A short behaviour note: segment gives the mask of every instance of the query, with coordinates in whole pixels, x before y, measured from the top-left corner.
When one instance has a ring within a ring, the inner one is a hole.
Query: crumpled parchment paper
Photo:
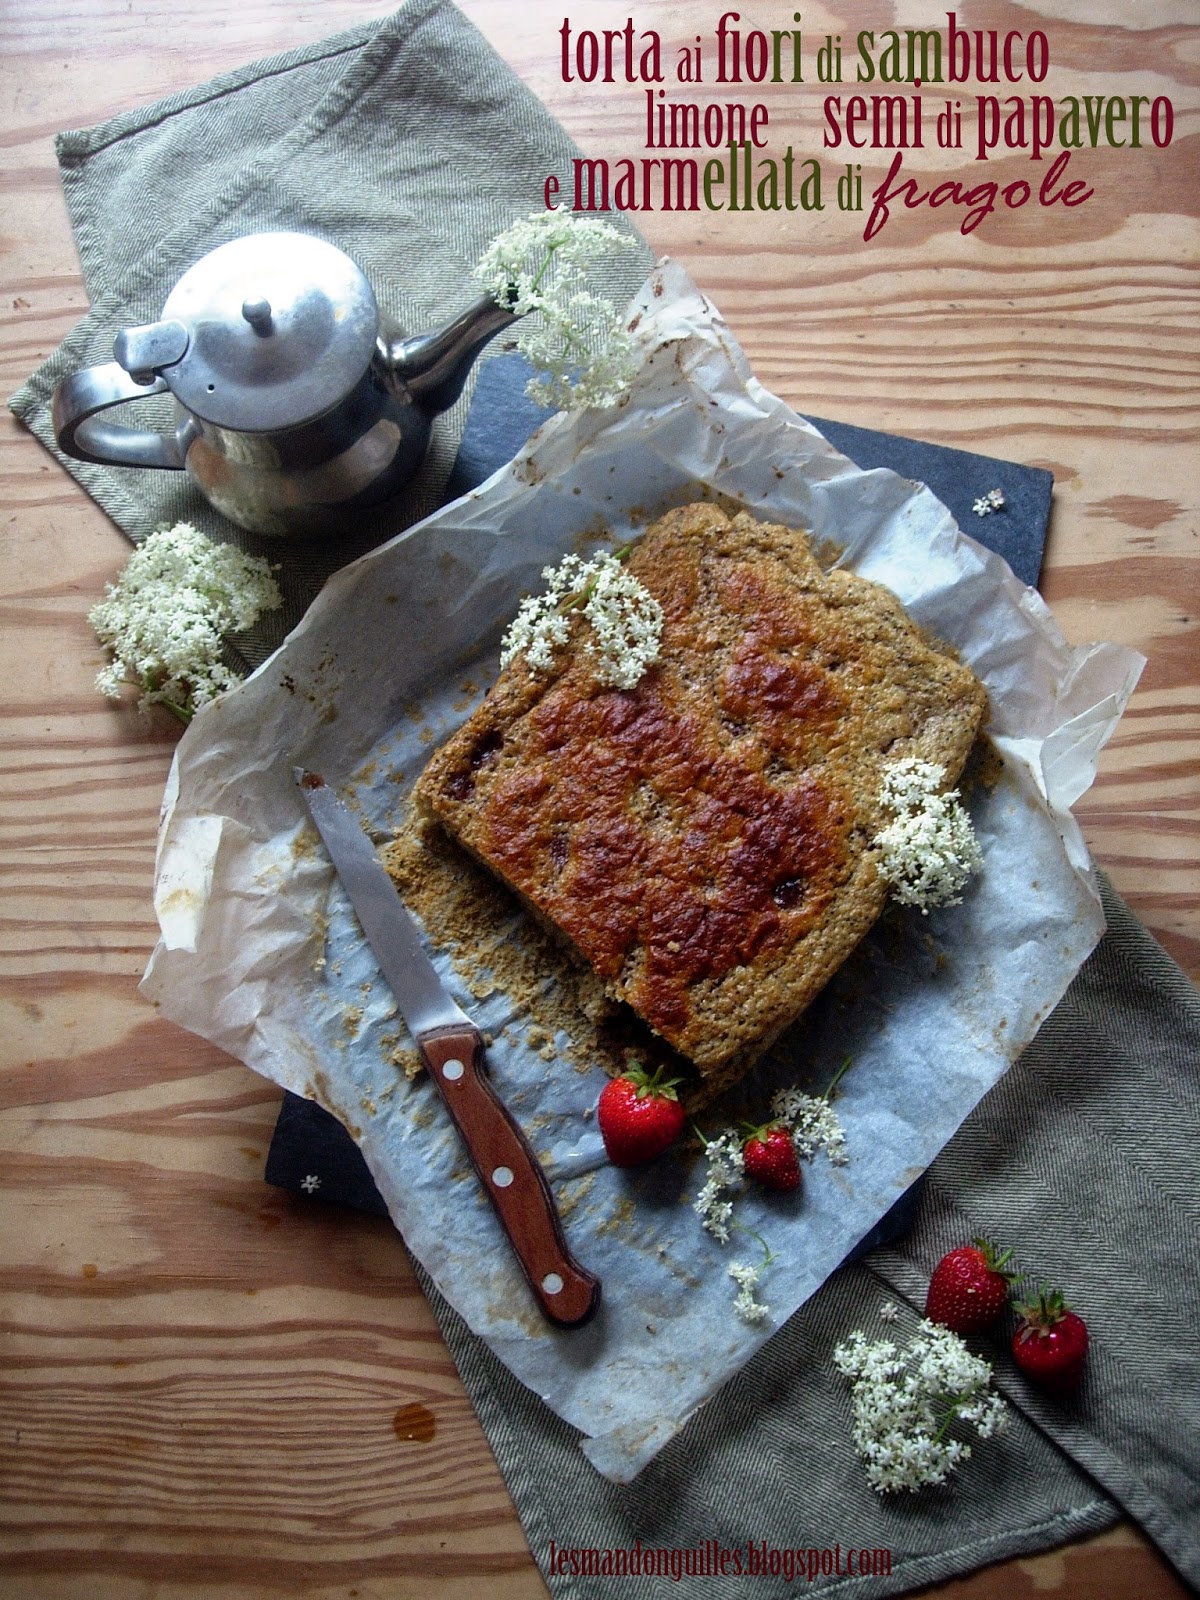
[[[162,933],[142,986],[163,1012],[293,1092],[318,1098],[352,1129],[400,1231],[442,1292],[515,1374],[584,1435],[583,1449],[603,1475],[626,1482],[820,1284],[930,1161],[1036,1031],[1100,936],[1104,923],[1084,844],[1068,808],[1085,790],[1143,663],[1133,652],[1105,644],[1068,648],[1041,598],[960,529],[930,491],[883,470],[861,472],[756,381],[715,309],[669,261],[655,269],[631,312],[644,361],[631,398],[616,409],[553,417],[514,462],[473,492],[337,574],[281,649],[248,682],[199,714],[179,745],[165,800],[154,895]],[[794,1083],[819,1093],[846,1054],[854,1059],[835,1103],[848,1137],[849,1165],[813,1160],[799,1200],[746,1193],[736,1216],[775,1252],[760,1289],[772,1312],[758,1327],[734,1315],[730,1263],[762,1258],[749,1232],[718,1245],[691,1210],[705,1164],[684,1154],[633,1173],[608,1166],[592,1114],[603,1074],[569,1069],[523,1038],[518,1004],[500,989],[479,1000],[431,940],[431,951],[456,999],[490,1037],[493,1082],[530,1135],[563,1207],[572,1251],[604,1281],[602,1310],[587,1328],[561,1333],[542,1321],[430,1084],[398,1073],[393,1045],[403,1026],[294,788],[293,766],[302,762],[338,785],[380,842],[397,826],[402,797],[435,741],[465,717],[496,671],[500,633],[547,563],[604,538],[624,543],[663,510],[710,491],[778,520],[808,527],[842,551],[839,560],[894,590],[919,622],[957,647],[988,686],[997,772],[969,800],[986,863],[958,908],[889,915],[757,1073],[750,1089],[764,1116],[773,1087]]]

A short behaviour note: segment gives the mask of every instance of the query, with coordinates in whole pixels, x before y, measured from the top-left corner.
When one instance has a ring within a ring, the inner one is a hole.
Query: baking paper
[[[162,934],[142,986],[164,1013],[291,1091],[319,1099],[351,1128],[402,1236],[449,1301],[515,1374],[582,1434],[585,1453],[608,1478],[626,1482],[818,1287],[925,1167],[1032,1037],[1104,930],[1086,848],[1068,808],[1084,791],[1144,663],[1132,651],[1105,644],[1069,648],[1040,596],[965,535],[930,491],[881,469],[863,473],[756,381],[716,310],[675,263],[658,265],[631,311],[642,369],[627,403],[550,419],[513,462],[476,490],[337,574],[281,649],[243,685],[200,713],[181,740],[169,783],[159,844],[155,898]],[[772,1088],[793,1084],[819,1092],[847,1054],[853,1059],[836,1101],[851,1158],[845,1167],[815,1157],[798,1198],[746,1193],[735,1213],[775,1254],[760,1288],[771,1315],[757,1327],[734,1315],[730,1264],[763,1256],[749,1230],[720,1245],[691,1209],[706,1170],[685,1152],[633,1173],[607,1165],[593,1113],[604,1075],[565,1067],[558,1051],[523,1035],[521,1006],[500,988],[480,1001],[431,939],[430,951],[456,999],[490,1037],[492,1081],[528,1132],[566,1214],[570,1248],[604,1282],[601,1311],[586,1328],[562,1333],[542,1321],[431,1084],[398,1072],[394,1044],[403,1026],[293,785],[298,762],[335,782],[380,842],[398,825],[404,796],[432,745],[465,718],[497,670],[499,637],[520,600],[565,551],[635,538],[660,511],[709,493],[814,533],[848,567],[893,589],[920,623],[958,649],[988,687],[997,770],[969,799],[985,865],[956,908],[889,915],[743,1089],[767,1116]]]

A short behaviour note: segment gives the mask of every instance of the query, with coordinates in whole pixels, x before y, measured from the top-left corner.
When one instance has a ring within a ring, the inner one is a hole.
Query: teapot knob
[[[272,332],[272,307],[266,298],[246,299],[241,306],[242,316],[261,337]]]

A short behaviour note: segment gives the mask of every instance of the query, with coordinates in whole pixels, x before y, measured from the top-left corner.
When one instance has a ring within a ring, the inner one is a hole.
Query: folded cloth
[[[892,1593],[1102,1527],[1116,1514],[1100,1480],[1185,1571],[1195,1576],[1197,1482],[1186,1453],[1200,1420],[1187,1380],[1196,1316],[1194,1279],[1178,1273],[1196,1231],[1180,1141],[1196,1121],[1197,1017],[1192,989],[1110,897],[1114,927],[1041,1035],[939,1159],[920,1226],[912,1239],[839,1274],[627,1489],[600,1479],[578,1453],[574,1434],[514,1380],[427,1287],[550,1584],[559,1595],[611,1594],[611,1580],[572,1576],[549,1548],[704,1544],[891,1550],[892,1576],[836,1579],[848,1594]],[[158,316],[169,288],[199,255],[242,232],[287,227],[326,233],[363,262],[388,312],[412,331],[434,325],[471,297],[470,267],[491,235],[541,202],[541,179],[576,153],[561,130],[447,0],[414,0],[389,18],[232,74],[59,143],[60,166],[93,310],[10,403],[49,447],[49,395],[66,372],[109,358],[114,331]],[[885,1282],[910,1299],[896,1328],[908,1331],[927,1271],[942,1243],[985,1227],[1007,1235],[1031,1272],[1053,1276],[1074,1294],[1098,1334],[1090,1379],[1079,1401],[1055,1410],[1002,1369],[1023,1414],[1006,1434],[980,1448],[953,1488],[885,1502],[871,1492],[848,1444],[848,1394],[829,1369],[829,1349],[854,1325],[870,1328]],[[293,625],[327,572],[428,510],[445,491],[467,400],[440,422],[426,470],[381,524],[324,549],[241,539],[245,547],[281,561],[285,605],[245,647],[256,661]],[[179,517],[231,535],[180,474],[102,468],[63,463],[132,538]],[[797,1590],[780,1565],[780,1577],[706,1580],[706,1593],[780,1595]],[[606,285],[628,295],[649,264],[644,247]],[[670,1577],[629,1581],[634,1595],[680,1593]],[[1011,482],[972,480],[976,497]]]
[[[907,1343],[919,1314],[904,1304],[896,1321],[884,1324],[878,1314],[892,1292],[867,1264],[842,1268],[628,1486],[604,1481],[584,1462],[575,1433],[511,1375],[417,1271],[516,1505],[534,1556],[555,1600],[662,1600],[683,1594],[722,1600],[785,1600],[828,1592],[859,1600],[902,1593],[960,1576],[986,1564],[1055,1547],[1111,1526],[1119,1512],[1104,1492],[1019,1413],[942,1487],[882,1498],[871,1489],[851,1446],[849,1389],[832,1366],[831,1353],[852,1329]],[[723,1572],[714,1550],[729,1552]]]
[[[981,1230],[1014,1246],[1032,1296],[1042,1284],[1061,1288],[1090,1325],[1087,1379],[1076,1401],[1056,1404],[1022,1379],[1005,1359],[1003,1382],[1015,1404],[1112,1494],[1192,1584],[1200,1587],[1200,1280],[1196,1262],[1200,1207],[1194,1167],[1200,1146],[1200,995],[1187,977],[1140,924],[1100,874],[1108,931],[1030,1047],[986,1098],[931,1168],[919,1225],[902,1246],[872,1256],[873,1266],[899,1292],[919,1300],[931,1269],[946,1249]]]
[[[1109,930],[1037,1037],[931,1166],[917,1227],[905,1241],[840,1270],[627,1487],[602,1480],[585,1465],[572,1431],[509,1373],[419,1274],[520,1513],[533,1552],[556,1600],[609,1600],[617,1551],[638,1551],[642,1575],[620,1579],[620,1592],[638,1600],[695,1592],[670,1575],[687,1553],[713,1600],[784,1600],[801,1592],[880,1597],[943,1581],[990,1562],[1063,1543],[1109,1525],[1120,1503],[1192,1584],[1200,1584],[1200,1360],[1200,1302],[1193,1254],[1200,1216],[1193,1171],[1200,1135],[1200,996],[1100,876]],[[996,1364],[997,1382],[1016,1409],[1008,1429],[981,1444],[945,1487],[879,1497],[869,1486],[851,1445],[849,1390],[832,1366],[831,1353],[852,1329],[906,1343],[918,1321],[930,1272],[943,1251],[981,1232],[1011,1244],[1031,1286],[1060,1284],[1089,1323],[1093,1341],[1082,1391],[1070,1401],[1048,1400],[1016,1373],[1001,1336],[970,1341]],[[713,1574],[713,1542],[741,1559],[742,1570]],[[886,1323],[878,1315],[883,1301],[899,1302],[898,1320]]]

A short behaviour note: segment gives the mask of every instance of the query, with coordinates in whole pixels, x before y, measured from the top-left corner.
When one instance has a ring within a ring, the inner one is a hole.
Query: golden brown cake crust
[[[986,708],[985,692],[967,667],[922,636],[890,591],[850,573],[821,571],[803,534],[700,503],[667,513],[637,545],[627,565],[664,608],[661,659],[630,692],[607,687],[597,679],[579,615],[551,673],[536,676],[520,660],[507,668],[475,714],[431,760],[417,785],[416,802],[512,888],[602,976],[611,994],[629,1005],[707,1078],[731,1082],[803,1010],[876,920],[888,896],[870,840],[886,820],[877,799],[884,766],[910,755],[942,764],[952,784],[963,767]]]

